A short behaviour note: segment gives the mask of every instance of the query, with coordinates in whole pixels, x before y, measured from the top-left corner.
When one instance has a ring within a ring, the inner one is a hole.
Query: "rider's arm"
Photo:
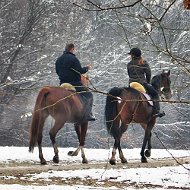
[[[150,83],[151,77],[151,70],[149,65],[146,61],[145,63],[145,69],[144,69],[146,77],[147,83]]]
[[[89,68],[88,66],[84,67],[82,67],[80,62],[75,56],[73,60],[72,69],[73,69],[77,71],[81,74],[83,74],[87,72]]]

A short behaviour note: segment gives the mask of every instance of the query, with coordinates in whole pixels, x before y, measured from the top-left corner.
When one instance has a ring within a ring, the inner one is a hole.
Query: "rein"
[[[90,84],[91,84],[94,89],[96,89],[91,81],[88,77],[83,74],[82,74],[78,71],[72,68],[70,69],[72,70],[78,74],[81,75],[85,78],[87,79],[85,80],[88,80]]]

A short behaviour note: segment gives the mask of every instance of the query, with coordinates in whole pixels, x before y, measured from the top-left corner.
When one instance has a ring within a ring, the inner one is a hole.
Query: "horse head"
[[[170,69],[168,72],[164,71],[160,74],[155,76],[156,77],[153,77],[151,84],[152,82],[152,84],[158,92],[161,97],[161,98],[169,100],[172,96],[172,93],[170,87],[171,82],[170,77]]]
[[[166,99],[169,100],[172,96],[171,90],[170,87],[171,82],[170,77],[170,70],[167,72],[163,71],[160,76],[160,93],[161,97]]]

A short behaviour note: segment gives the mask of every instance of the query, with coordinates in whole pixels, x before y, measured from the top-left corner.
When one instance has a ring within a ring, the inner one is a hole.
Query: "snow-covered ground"
[[[66,185],[60,185],[36,186],[35,180],[40,179],[52,181],[50,180],[54,177],[65,180],[71,178],[80,178],[81,180],[92,179],[96,179],[98,186],[106,180],[114,182],[119,182],[126,185],[125,189],[130,190],[136,189],[135,186],[126,187],[128,183],[132,184],[133,183],[140,185],[146,184],[147,189],[161,190],[162,189],[190,189],[190,165],[188,162],[186,165],[180,166],[150,168],[146,168],[146,164],[144,164],[144,167],[138,168],[129,168],[127,164],[120,168],[112,167],[106,170],[105,167],[98,169],[82,169],[82,163],[80,170],[73,170],[55,171],[53,170],[45,172],[33,174],[28,173],[27,177],[30,181],[34,182],[34,185],[27,186],[16,184],[11,185],[5,184],[0,184],[0,190],[60,190],[86,190],[88,189],[93,190],[100,189],[105,190],[103,189],[115,190],[120,189],[113,186],[108,188],[101,187],[85,186],[83,184],[79,185],[74,185],[70,186]],[[28,147],[0,147],[0,164],[6,166],[10,162],[14,162],[18,163],[23,162],[27,162],[34,163],[34,166],[38,167],[40,166],[35,163],[39,163],[38,153],[38,149],[36,147],[33,154],[28,152]],[[91,163],[98,163],[102,162],[106,164],[111,154],[111,150],[105,149],[85,149],[86,156],[90,164]],[[168,158],[172,158],[171,153],[175,158],[184,157],[190,157],[190,150],[171,150],[167,151],[162,149],[153,149],[152,152],[151,159]],[[75,157],[71,157],[67,155],[68,151],[75,149],[73,148],[59,148],[60,165],[64,163],[65,164],[73,164],[80,163],[81,159],[80,154]],[[139,156],[140,149],[124,149],[123,151],[129,163],[135,161],[140,163],[140,154]],[[51,161],[53,156],[53,148],[49,147],[47,148],[43,148],[44,157],[47,161]],[[8,179],[13,176],[3,176],[0,170],[0,179]],[[151,188],[151,183],[155,187]],[[52,165],[52,162],[48,163]],[[150,184],[148,188],[147,184]],[[119,162],[119,158],[117,157],[117,158]]]

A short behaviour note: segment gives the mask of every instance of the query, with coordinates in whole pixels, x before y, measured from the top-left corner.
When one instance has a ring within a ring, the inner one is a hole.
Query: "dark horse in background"
[[[120,158],[122,163],[126,163],[127,161],[123,154],[120,144],[120,140],[123,133],[127,130],[129,123],[138,123],[142,126],[145,131],[144,138],[141,151],[141,162],[147,162],[146,157],[150,157],[151,153],[151,131],[155,124],[157,118],[153,114],[153,107],[149,105],[148,101],[142,93],[130,87],[126,88],[121,88],[115,87],[110,90],[106,100],[105,113],[105,117],[107,129],[110,134],[114,137],[115,141],[111,159],[110,160],[110,164],[114,165],[116,162],[115,157],[117,148],[118,149]],[[171,96],[170,83],[170,71],[166,72],[163,72],[160,74],[153,77],[151,83],[154,88],[158,91],[159,95],[164,95],[166,99],[170,99],[172,95]],[[148,143],[148,148],[145,152],[145,150],[147,143]]]
[[[54,125],[51,129],[49,133],[52,143],[54,150],[55,155],[52,160],[56,163],[60,162],[59,161],[58,150],[57,145],[55,139],[57,132],[63,127],[66,122],[70,123],[74,123],[75,130],[77,134],[79,142],[79,146],[74,152],[70,151],[68,154],[72,156],[77,156],[81,149],[82,163],[87,163],[87,160],[85,156],[83,148],[85,143],[85,139],[86,133],[88,126],[88,122],[86,118],[86,112],[85,103],[82,102],[79,94],[75,91],[60,87],[43,87],[38,94],[36,101],[35,107],[33,113],[31,128],[30,133],[29,151],[32,152],[37,142],[39,151],[39,156],[41,164],[46,164],[46,161],[43,156],[42,149],[42,134],[45,121],[49,115],[53,117],[55,121]],[[88,83],[87,77],[81,75],[81,81],[86,87]]]

